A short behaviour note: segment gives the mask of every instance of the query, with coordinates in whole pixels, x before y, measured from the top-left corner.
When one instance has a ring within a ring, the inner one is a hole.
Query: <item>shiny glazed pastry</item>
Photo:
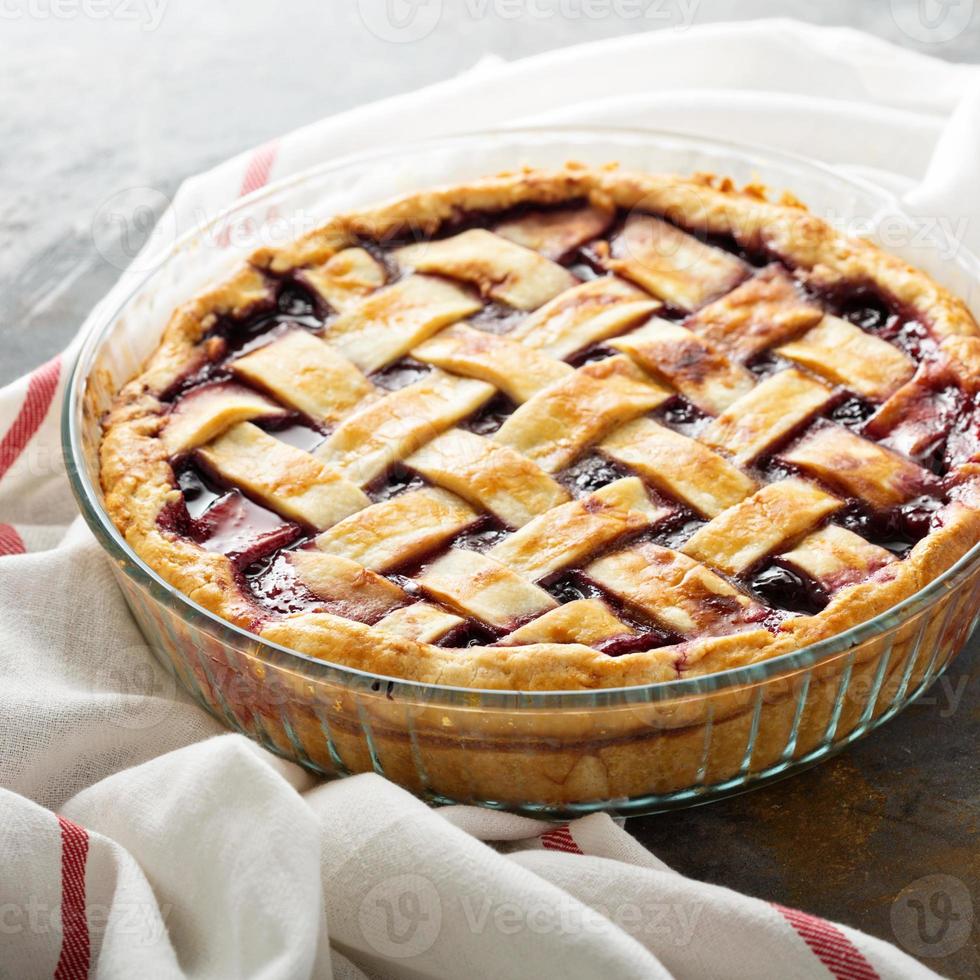
[[[202,607],[263,638],[320,659],[391,677],[480,689],[567,690],[634,685],[710,673],[770,658],[835,635],[884,611],[935,579],[980,540],[980,331],[964,305],[923,273],[865,241],[843,236],[790,197],[771,203],[762,190],[710,177],[662,176],[571,166],[561,171],[525,171],[416,194],[333,220],[285,248],[261,250],[233,277],[177,310],[142,374],[124,387],[105,421],[100,468],[108,513],[139,557]]]

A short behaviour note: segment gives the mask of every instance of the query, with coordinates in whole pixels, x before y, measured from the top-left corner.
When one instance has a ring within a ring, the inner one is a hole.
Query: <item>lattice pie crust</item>
[[[970,548],[980,537],[979,333],[966,307],[925,275],[866,242],[842,236],[791,198],[771,203],[762,190],[708,177],[659,176],[570,166],[559,172],[526,171],[421,193],[334,220],[285,248],[260,251],[232,278],[178,309],[143,373],[124,387],[105,423],[101,477],[108,511],[132,548],[165,579],[204,607],[263,638],[325,660],[390,676],[465,687],[540,690],[616,687],[709,673],[775,656],[848,629],[921,589]]]

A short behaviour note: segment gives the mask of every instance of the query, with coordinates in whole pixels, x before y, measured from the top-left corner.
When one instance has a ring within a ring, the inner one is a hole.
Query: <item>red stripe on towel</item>
[[[46,417],[56,393],[61,370],[61,357],[58,355],[35,371],[30,377],[26,399],[13,423],[0,442],[0,479],[7,473],[19,457]]]
[[[59,815],[58,820],[61,830],[62,852],[61,870],[62,890],[61,917],[63,934],[60,954],[53,980],[86,980],[89,974],[90,960],[90,940],[87,920],[85,874],[89,843],[87,831]]]
[[[584,854],[573,838],[568,825],[562,825],[546,832],[540,836],[541,845],[546,849],[578,854]]]
[[[279,140],[273,140],[257,148],[248,163],[239,192],[239,196],[244,196],[257,190],[262,187],[268,182],[270,174],[278,153]]]
[[[0,524],[0,557],[4,556],[24,554],[27,551],[24,542],[14,527],[8,524]]]
[[[800,911],[772,903],[773,907],[786,919],[811,950],[837,980],[880,980],[878,973],[846,935],[838,927],[827,921]]]

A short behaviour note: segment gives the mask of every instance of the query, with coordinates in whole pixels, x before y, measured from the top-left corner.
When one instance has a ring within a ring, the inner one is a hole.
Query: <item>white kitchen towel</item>
[[[183,693],[151,656],[116,590],[106,560],[75,512],[60,456],[58,407],[73,348],[0,393],[0,978],[167,977],[366,977],[759,978],[895,978],[934,975],[892,945],[803,913],[685,878],[671,871],[604,815],[594,815],[561,827],[467,806],[433,810],[375,775],[324,784],[222,728]],[[185,182],[150,249],[253,189],[336,155],[418,137],[527,121],[598,122],[750,139],[849,166],[907,193],[908,204],[924,215],[975,218],[980,212],[974,169],[980,146],[979,70],[914,55],[852,31],[809,28],[783,21],[659,32],[552,53],[513,64],[484,64],[477,73],[319,122]],[[127,274],[104,302],[115,302],[130,285]],[[975,220],[956,227],[977,246]]]

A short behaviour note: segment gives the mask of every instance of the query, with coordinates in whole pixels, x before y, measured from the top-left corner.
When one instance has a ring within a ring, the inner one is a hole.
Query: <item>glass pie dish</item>
[[[710,172],[792,193],[832,224],[873,239],[928,272],[975,310],[980,306],[976,260],[958,248],[954,259],[900,211],[894,199],[878,189],[794,157],[669,134],[615,130],[536,130],[462,136],[349,159],[310,171],[254,195],[181,238],[119,308],[101,315],[84,341],[67,393],[63,432],[72,485],[87,521],[110,556],[123,594],[154,652],[192,694],[225,724],[327,777],[374,770],[431,801],[476,803],[553,817],[602,809],[639,813],[704,801],[757,784],[819,760],[885,721],[925,689],[962,647],[976,622],[978,548],[974,548],[925,588],[867,622],[802,649],[748,666],[703,676],[597,691],[500,691],[424,684],[338,666],[270,642],[218,618],[166,583],[126,543],[107,514],[101,493],[98,454],[102,419],[121,386],[136,373],[157,344],[172,308],[226,272],[256,247],[284,245],[330,216],[405,192],[526,166],[557,167],[572,159],[596,167],[614,159],[631,170],[679,173]]]

